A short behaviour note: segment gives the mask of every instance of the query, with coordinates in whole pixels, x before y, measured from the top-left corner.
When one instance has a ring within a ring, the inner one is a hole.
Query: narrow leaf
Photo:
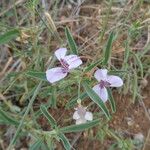
[[[51,126],[54,127],[56,126],[56,121],[55,120],[50,114],[47,110],[47,108],[43,105],[41,105],[40,109],[43,114],[47,119]]]
[[[85,80],[82,84],[89,97],[101,108],[107,118],[110,119],[110,116],[109,111],[103,102],[100,98],[88,85],[86,81]]]
[[[19,121],[16,120],[11,116],[7,113],[5,112],[0,108],[0,116],[1,120],[0,118],[1,122],[3,121],[3,123],[6,123],[12,125],[18,126],[19,125]]]
[[[140,70],[141,76],[143,79],[143,65],[138,55],[133,52],[129,52],[135,57],[135,61],[137,62],[135,62],[139,68]]]
[[[113,112],[116,112],[116,105],[113,97],[112,94],[111,90],[108,88],[107,89],[109,97],[110,105],[111,103],[111,108]]]
[[[16,38],[18,36],[19,36],[20,33],[18,29],[12,29],[14,30],[10,30],[5,33],[1,35],[0,36],[0,45],[3,44],[7,43],[12,40]]]
[[[47,81],[45,72],[33,71],[29,71],[25,73],[26,75],[31,77],[36,78],[38,79]]]
[[[39,150],[42,144],[42,140],[38,140],[30,146],[29,150]]]
[[[69,142],[69,141],[65,135],[61,133],[59,133],[59,136],[66,150],[71,150],[71,146]]]
[[[57,104],[56,95],[56,87],[54,85],[52,88],[52,95],[50,99],[51,105],[53,108],[56,108],[56,102]]]
[[[104,59],[103,64],[106,65],[108,63],[111,56],[111,53],[112,45],[114,37],[114,33],[112,31],[111,34],[110,34],[105,48],[104,53]]]
[[[26,117],[30,110],[30,108],[31,108],[34,101],[36,97],[39,93],[40,87],[41,89],[42,81],[40,81],[40,82],[36,88],[34,93],[33,94],[32,98],[30,100],[26,110],[22,117],[22,119],[21,119],[17,129],[13,137],[10,142],[9,147],[8,145],[8,149],[12,149],[13,145],[15,145],[17,139],[20,134],[20,132],[24,123]]]
[[[135,69],[134,71],[132,84],[133,96],[133,103],[134,103],[138,94],[138,82],[137,71]]]
[[[101,120],[97,119],[83,124],[77,125],[73,125],[61,128],[60,129],[61,132],[65,133],[78,132],[83,131],[87,129],[91,128],[98,125],[100,121]]]
[[[109,71],[110,76],[111,74],[114,75],[118,75],[116,76],[122,75],[128,73],[127,71],[123,70],[111,70],[113,71]]]
[[[74,54],[78,55],[78,53],[77,46],[73,38],[73,36],[72,36],[70,31],[68,27],[65,28],[65,32],[67,40],[67,41],[72,52]]]
[[[79,97],[77,96],[74,98],[70,100],[69,101],[66,105],[66,108],[70,108],[74,106],[77,102],[78,98],[80,98],[82,102],[87,96],[88,96],[86,92],[82,93],[81,93]]]
[[[89,72],[91,70],[97,66],[97,65],[101,63],[101,60],[99,60],[95,62],[86,67],[84,71],[85,71],[85,73]]]

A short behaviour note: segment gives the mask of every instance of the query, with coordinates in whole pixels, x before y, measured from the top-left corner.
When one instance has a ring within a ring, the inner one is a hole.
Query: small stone
[[[134,136],[134,140],[140,143],[143,143],[144,141],[144,135],[141,133],[136,134]]]
[[[143,89],[144,88],[148,85],[148,83],[147,79],[143,78],[141,81],[141,85]]]
[[[135,124],[137,125],[134,127],[139,128],[140,127],[139,124]]]
[[[150,114],[150,107],[148,110],[149,116]]]
[[[126,119],[128,126],[133,126],[134,125],[134,121],[131,117],[127,117],[124,119]]]
[[[116,121],[113,121],[113,124],[116,125]]]
[[[134,114],[138,114],[138,111],[135,110],[134,112],[136,113]]]

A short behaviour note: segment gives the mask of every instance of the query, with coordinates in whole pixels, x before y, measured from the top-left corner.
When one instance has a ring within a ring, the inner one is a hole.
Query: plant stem
[[[38,94],[42,84],[42,80],[38,85],[31,99],[25,112],[21,120],[16,132],[14,136],[13,137],[13,138],[10,143],[8,147],[8,150],[12,150],[13,143],[14,145],[15,143],[17,138],[20,132],[22,126],[24,122],[25,118],[29,112],[31,107],[32,107],[32,105],[35,99]]]

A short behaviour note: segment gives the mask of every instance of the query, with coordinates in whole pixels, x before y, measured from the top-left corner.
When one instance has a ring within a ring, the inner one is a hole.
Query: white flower
[[[46,72],[46,76],[47,80],[51,83],[53,83],[62,79],[67,76],[70,71],[71,70],[76,68],[82,64],[82,60],[76,55],[66,55],[67,51],[67,49],[65,48],[59,48],[59,49],[55,51],[55,55],[59,61],[61,65],[60,67],[57,67],[49,69]]]
[[[96,93],[102,100],[104,102],[106,102],[108,99],[107,87],[121,87],[123,85],[123,81],[119,76],[109,75],[107,74],[108,70],[106,69],[99,69],[95,72],[94,76],[98,81],[99,83],[93,87],[93,89]]]
[[[81,106],[79,106],[76,108],[74,109],[76,110],[73,115],[73,119],[76,120],[76,124],[82,124],[87,122],[88,121],[92,121],[93,119],[93,114],[91,112],[87,111],[86,112],[86,108],[80,105]]]

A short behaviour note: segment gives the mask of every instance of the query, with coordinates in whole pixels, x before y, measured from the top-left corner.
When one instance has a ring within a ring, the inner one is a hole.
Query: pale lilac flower
[[[93,119],[93,114],[91,112],[87,111],[86,112],[86,108],[80,105],[76,108],[74,109],[76,110],[73,115],[73,119],[76,120],[76,124],[82,124],[87,122],[88,121],[92,121]]]
[[[98,84],[93,87],[93,89],[97,94],[103,101],[104,102],[106,102],[108,99],[108,93],[106,88],[109,87],[119,87],[123,85],[123,82],[121,78],[117,76],[111,75],[109,75],[107,74],[108,70],[106,69],[99,69],[95,72],[94,76],[99,82]]]
[[[55,55],[60,62],[61,66],[62,67],[58,67],[50,69],[46,71],[46,76],[47,80],[51,83],[53,83],[62,79],[67,76],[67,75],[70,71],[72,69],[76,68],[80,65],[82,64],[82,60],[76,55],[68,55],[66,56],[67,49],[65,48],[59,48],[59,49],[55,51]]]

